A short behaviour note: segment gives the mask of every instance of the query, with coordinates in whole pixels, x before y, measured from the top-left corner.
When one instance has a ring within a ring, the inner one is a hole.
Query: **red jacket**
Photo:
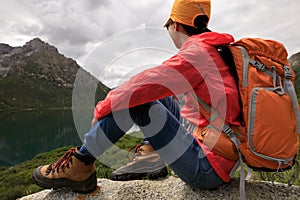
[[[236,87],[235,81],[226,65],[215,47],[216,46],[232,43],[234,40],[232,36],[228,34],[221,34],[213,32],[209,32],[189,37],[177,54],[164,62],[159,66],[143,71],[115,89],[110,92],[104,100],[99,102],[96,107],[94,112],[95,118],[100,119],[111,112],[132,107],[173,95],[193,92],[208,104],[218,109],[219,113],[225,116],[226,121],[232,124],[239,125],[238,118],[240,111],[238,96],[238,91]],[[213,152],[206,151],[208,160],[219,176],[226,182],[230,181],[229,173],[234,164],[234,161],[226,159]],[[200,115],[194,104],[186,97],[186,103],[181,112],[182,117],[199,126],[204,126],[208,125],[207,120]],[[201,145],[205,151],[206,148]]]

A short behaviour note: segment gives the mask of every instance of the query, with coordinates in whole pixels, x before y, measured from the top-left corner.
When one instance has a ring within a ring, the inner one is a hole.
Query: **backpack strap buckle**
[[[251,60],[250,58],[249,63],[255,67],[259,70],[264,72],[265,70],[266,72],[266,66],[260,62],[252,59]]]
[[[223,125],[222,127],[222,131],[230,138],[234,132],[233,131],[229,126]]]
[[[284,68],[284,77],[287,79],[291,79],[293,75],[290,69],[290,67],[286,66]]]

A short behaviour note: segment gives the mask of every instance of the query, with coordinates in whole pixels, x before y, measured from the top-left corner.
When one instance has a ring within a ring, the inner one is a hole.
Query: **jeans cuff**
[[[86,148],[85,146],[81,146],[79,149],[79,151],[75,151],[74,154],[75,157],[81,161],[88,165],[92,163],[96,160],[89,152]]]

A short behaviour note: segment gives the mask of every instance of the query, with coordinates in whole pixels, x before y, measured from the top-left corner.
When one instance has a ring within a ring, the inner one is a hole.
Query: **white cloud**
[[[100,44],[119,33],[141,27],[158,27],[162,29],[162,26],[167,19],[169,15],[173,1],[149,0],[76,0],[71,1],[65,0],[12,0],[8,1],[0,0],[3,6],[0,7],[0,42],[9,44],[14,46],[23,44],[34,37],[39,37],[44,40],[57,47],[61,53],[76,60],[81,64],[92,46],[96,44]],[[232,33],[236,39],[249,36],[270,38],[278,40],[284,43],[291,55],[300,51],[300,42],[299,38],[300,26],[297,25],[300,20],[298,1],[294,0],[287,1],[275,0],[267,0],[263,1],[257,0],[240,1],[232,0],[221,0],[223,1],[212,0],[212,17],[210,23],[210,28],[216,31]],[[164,43],[170,44],[170,40],[165,30],[165,35],[160,42],[163,46]],[[117,46],[120,51],[126,51],[130,44]],[[114,47],[107,47],[105,54],[113,53],[109,49],[116,51]],[[143,45],[150,45],[145,38],[141,43]]]
[[[232,33],[237,40],[243,37],[259,37],[278,40],[285,44],[289,52],[289,56],[300,51],[300,41],[299,36],[300,26],[297,25],[300,20],[299,10],[300,10],[299,2],[296,0],[285,1],[279,0],[267,0],[263,1],[255,0],[242,1],[226,0],[220,1],[212,1],[212,15],[211,26],[215,28],[216,31]]]
[[[137,73],[146,68],[153,67],[162,63],[166,59],[172,56],[177,51],[174,46],[165,30],[158,28],[141,28],[139,29],[135,29],[118,34],[111,37],[93,48],[89,55],[82,60],[83,66],[91,72],[104,83],[111,87],[115,87],[116,83],[120,83]],[[111,77],[113,76],[117,77],[114,79]]]

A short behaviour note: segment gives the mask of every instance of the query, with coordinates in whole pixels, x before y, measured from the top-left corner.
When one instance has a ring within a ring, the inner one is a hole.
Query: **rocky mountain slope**
[[[80,67],[75,61],[60,54],[56,48],[43,41],[38,38],[36,38],[19,47],[12,47],[6,44],[0,44],[0,110],[19,109],[45,109],[71,107],[72,103],[72,91],[77,72],[80,70],[84,73],[84,80],[81,80],[82,84],[94,84],[98,86],[96,98],[101,99],[104,97],[108,90],[108,88],[87,72]]]
[[[19,47],[12,47],[7,44],[0,44],[0,111],[3,111],[13,109],[50,109],[69,108],[72,104],[72,92],[77,72],[80,70],[85,74],[83,79],[80,84],[84,85],[88,88],[91,85],[97,85],[98,88],[95,96],[96,102],[101,99],[103,99],[109,89],[90,74],[82,69],[75,61],[60,54],[56,48],[43,41],[38,38],[36,38]],[[289,61],[294,69],[297,76],[296,77],[295,85],[298,96],[300,95],[300,52],[290,57]],[[81,96],[88,95],[83,93]]]
[[[289,63],[292,65],[290,66],[296,67],[300,67],[300,52],[298,53],[297,53],[293,55],[289,58]]]
[[[294,69],[296,76],[295,83],[295,87],[298,98],[299,101],[300,97],[300,52],[298,53],[297,53],[293,55],[289,58],[289,62],[293,69]]]

